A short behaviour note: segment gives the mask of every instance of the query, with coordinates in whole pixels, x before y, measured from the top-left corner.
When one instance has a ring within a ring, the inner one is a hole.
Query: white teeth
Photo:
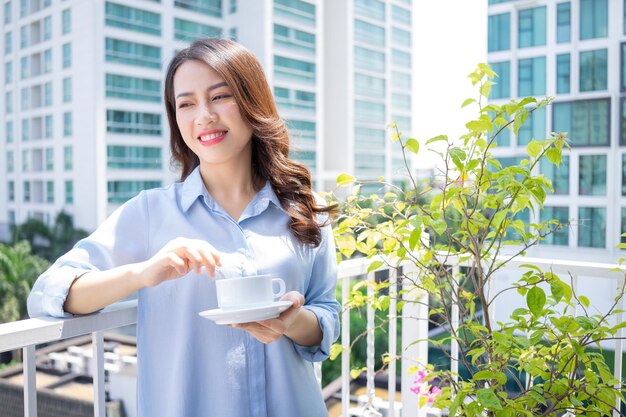
[[[218,132],[207,135],[202,136],[201,135],[200,140],[204,142],[209,141],[218,137],[222,136],[225,132],[221,131],[223,132]]]

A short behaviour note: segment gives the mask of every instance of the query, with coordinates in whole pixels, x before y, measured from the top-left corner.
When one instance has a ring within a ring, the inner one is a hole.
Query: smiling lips
[[[226,137],[227,131],[223,130],[212,130],[214,131],[202,132],[198,137],[198,139],[203,146],[211,146],[216,144],[220,142]]]

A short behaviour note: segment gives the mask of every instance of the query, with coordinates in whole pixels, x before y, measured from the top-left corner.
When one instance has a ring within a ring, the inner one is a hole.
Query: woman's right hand
[[[165,281],[179,278],[194,270],[199,274],[203,265],[210,277],[215,275],[215,268],[221,266],[219,254],[214,247],[204,240],[181,238],[176,238],[167,243],[163,248],[150,259],[139,264],[139,273],[144,286],[151,287],[158,285]]]

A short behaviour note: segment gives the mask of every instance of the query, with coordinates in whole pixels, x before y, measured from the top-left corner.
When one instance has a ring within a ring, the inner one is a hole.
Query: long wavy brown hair
[[[317,205],[312,190],[311,176],[305,165],[289,159],[289,135],[284,122],[279,115],[262,67],[258,60],[248,49],[237,43],[229,40],[212,38],[197,40],[187,48],[179,52],[170,62],[165,79],[164,98],[170,129],[170,145],[173,162],[181,166],[181,182],[199,165],[199,159],[186,145],[179,130],[177,122],[173,82],[176,71],[185,61],[196,60],[206,63],[222,77],[231,90],[243,117],[252,128],[252,172],[261,180],[269,181],[283,208],[291,216],[290,229],[301,243],[317,246],[321,243],[321,225],[317,220],[318,214],[329,213],[328,219],[336,212],[336,205],[326,206]]]

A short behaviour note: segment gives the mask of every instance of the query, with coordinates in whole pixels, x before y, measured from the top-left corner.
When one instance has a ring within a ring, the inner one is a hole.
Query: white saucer
[[[270,319],[278,317],[280,313],[286,310],[292,305],[292,301],[277,301],[270,304],[246,308],[228,309],[225,310],[220,308],[213,309],[204,311],[199,313],[200,316],[211,320],[218,324],[233,324],[253,322]]]

